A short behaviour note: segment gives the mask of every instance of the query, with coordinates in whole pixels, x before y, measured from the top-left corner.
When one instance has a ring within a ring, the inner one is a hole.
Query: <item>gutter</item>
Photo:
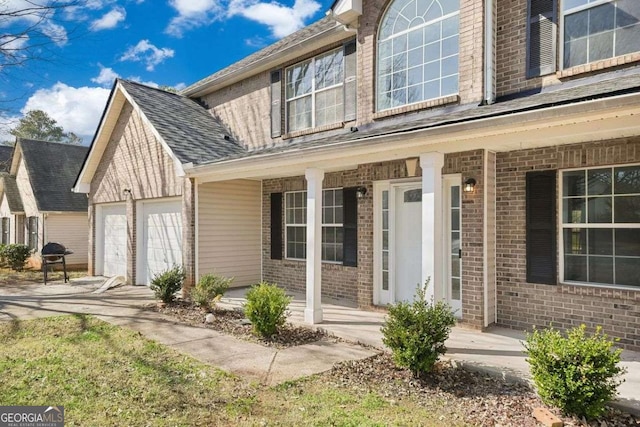
[[[241,68],[219,77],[213,80],[197,82],[181,91],[179,94],[190,97],[197,97],[252,76],[281,63],[285,59],[290,56],[295,57],[304,53],[304,46],[318,40],[329,36],[335,33],[338,36],[343,36],[345,31],[353,31],[345,25],[335,22],[336,26],[315,34],[293,45],[250,63],[246,64]]]

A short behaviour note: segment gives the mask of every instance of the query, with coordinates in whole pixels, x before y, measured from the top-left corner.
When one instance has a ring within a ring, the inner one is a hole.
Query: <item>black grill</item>
[[[43,247],[41,251],[43,275],[44,275],[44,283],[46,286],[49,266],[56,264],[62,264],[63,267],[64,279],[65,284],[69,280],[66,269],[66,265],[65,256],[68,255],[73,254],[73,251],[67,249],[61,243],[49,242]]]

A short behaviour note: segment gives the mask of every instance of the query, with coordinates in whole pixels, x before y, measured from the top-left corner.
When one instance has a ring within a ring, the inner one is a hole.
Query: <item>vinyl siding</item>
[[[88,261],[88,233],[89,231],[87,214],[48,214],[46,218],[45,228],[44,232],[46,241],[59,243],[75,253],[66,257],[66,261],[68,265],[86,265]]]
[[[229,277],[236,277],[232,285],[236,287],[252,285],[260,281],[261,277],[261,182],[246,180],[235,180],[231,181],[201,184],[198,188],[198,255],[199,275],[214,273]]]
[[[32,216],[38,216],[39,213],[36,201],[26,167],[23,159],[20,159],[16,175],[16,183],[22,199],[25,214],[27,217]]]

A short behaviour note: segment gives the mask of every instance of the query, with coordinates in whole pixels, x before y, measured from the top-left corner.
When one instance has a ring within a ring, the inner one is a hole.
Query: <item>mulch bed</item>
[[[334,386],[376,391],[391,401],[401,405],[402,398],[413,398],[426,407],[433,406],[450,408],[451,414],[443,422],[454,417],[465,424],[479,426],[503,426],[536,427],[542,425],[532,416],[533,408],[546,407],[527,385],[510,383],[482,374],[455,367],[450,362],[438,362],[435,371],[421,379],[416,379],[408,370],[396,368],[389,354],[381,354],[364,360],[344,362],[336,365],[329,373],[329,381]],[[605,427],[640,426],[640,419],[613,409],[596,421],[589,422],[575,418],[564,417],[556,410],[550,409],[563,420],[566,426],[582,426]]]
[[[153,304],[146,306],[147,309],[167,315],[181,323],[208,328],[249,341],[272,347],[283,348],[311,343],[323,339],[332,339],[325,332],[305,327],[292,325],[288,323],[275,335],[269,339],[261,338],[255,334],[249,321],[240,310],[215,307],[210,312],[213,316],[213,322],[204,322],[208,313],[191,302],[179,300],[164,306]]]

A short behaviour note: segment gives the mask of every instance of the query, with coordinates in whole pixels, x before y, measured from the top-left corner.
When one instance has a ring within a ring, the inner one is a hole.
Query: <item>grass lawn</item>
[[[8,268],[0,268],[0,284],[9,285],[13,285],[27,283],[43,283],[43,274],[42,270],[35,270],[26,268],[20,272],[14,271]],[[48,282],[60,280],[61,282],[64,278],[63,273],[58,266],[55,271],[50,271],[48,275]],[[85,277],[87,276],[87,270],[66,270],[70,279]]]
[[[419,405],[409,397],[397,401],[383,397],[374,391],[350,386],[328,386],[322,375],[270,388],[247,382],[143,337],[139,333],[108,324],[90,316],[77,315],[54,317],[29,321],[0,323],[0,405],[64,405],[67,426],[128,425],[350,425],[442,425],[441,416],[447,418],[447,425],[453,425],[450,411],[443,402],[434,402],[429,408]]]

